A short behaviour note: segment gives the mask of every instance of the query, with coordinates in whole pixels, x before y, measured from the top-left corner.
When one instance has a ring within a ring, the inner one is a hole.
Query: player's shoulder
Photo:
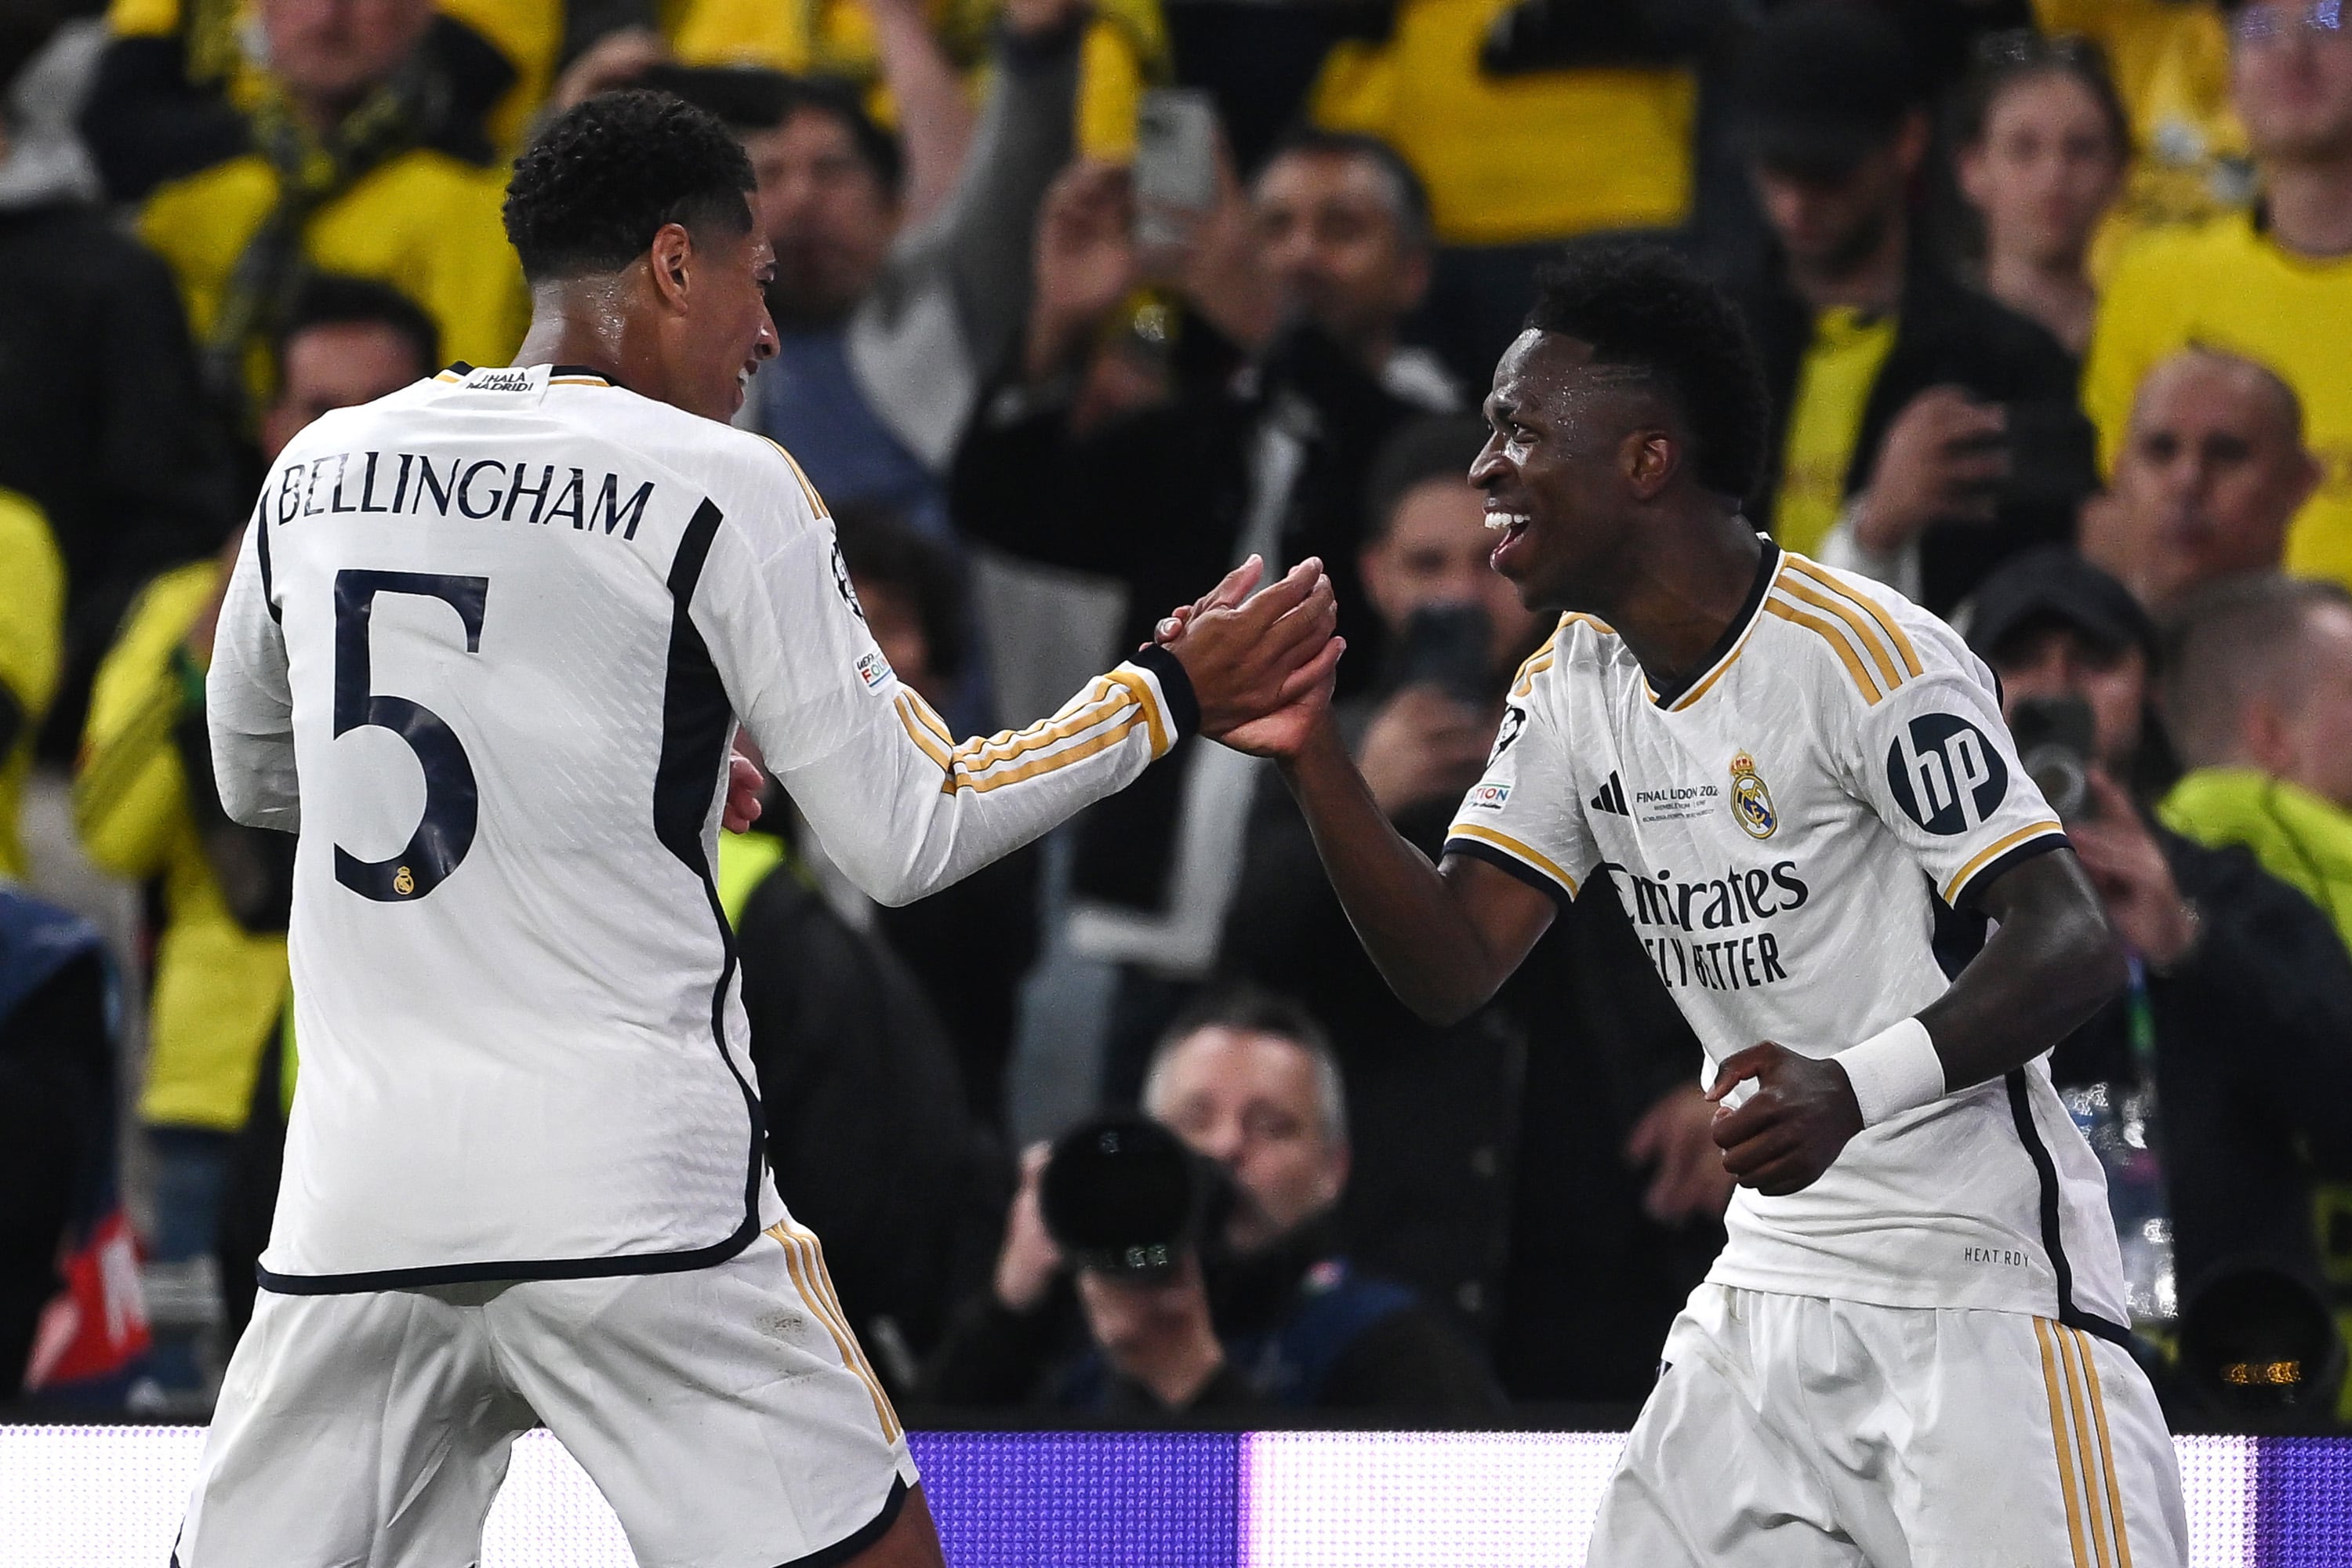
[[[1974,675],[1978,664],[1957,632],[1947,623],[1892,588],[1857,574],[1830,567],[1791,552],[1783,552],[1759,611],[1766,625],[1777,626],[1775,658],[1794,659],[1804,672],[1840,695],[1848,693],[1870,708],[1918,681],[1957,672]]]
[[[1620,662],[1631,659],[1622,639],[1605,621],[1580,611],[1562,614],[1545,640],[1517,667],[1509,689],[1514,700],[1525,700],[1540,691],[1553,690],[1573,675],[1605,674]]]

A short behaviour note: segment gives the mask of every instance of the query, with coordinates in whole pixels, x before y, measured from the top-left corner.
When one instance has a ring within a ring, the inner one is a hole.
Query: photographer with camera
[[[992,1289],[961,1312],[926,1378],[925,1397],[939,1405],[1030,1405],[1135,1415],[1271,1408],[1412,1410],[1433,1415],[1486,1413],[1500,1403],[1478,1359],[1404,1288],[1359,1272],[1332,1244],[1328,1220],[1346,1185],[1350,1155],[1338,1061],[1315,1021],[1293,1003],[1250,990],[1213,996],[1181,1019],[1152,1055],[1140,1117],[1105,1118],[1027,1153]]]
[[[2105,1164],[2136,1325],[2152,1332],[2192,1329],[2204,1287],[2252,1260],[2318,1288],[2322,1275],[2313,1224],[2314,1183],[2352,1174],[2352,1116],[2337,1098],[2310,1092],[2352,1068],[2352,961],[2327,919],[2300,892],[2266,872],[2245,849],[2205,847],[2150,819],[2145,809],[2167,779],[2149,701],[2158,647],[2153,625],[2120,583],[2067,552],[2053,548],[2021,555],[1985,582],[1966,625],[1970,644],[1996,670],[2022,763],[2064,820],[2067,836],[2132,954],[2128,989],[2055,1049],[2053,1076]]]

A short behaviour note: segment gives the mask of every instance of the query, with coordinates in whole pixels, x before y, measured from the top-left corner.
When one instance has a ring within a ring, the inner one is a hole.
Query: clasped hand
[[[1722,1153],[1724,1168],[1742,1184],[1771,1197],[1796,1193],[1818,1180],[1864,1123],[1846,1070],[1833,1060],[1809,1058],[1768,1040],[1726,1058],[1706,1099],[1717,1104],[1711,1136]],[[1735,1109],[1722,1103],[1740,1082],[1753,1079],[1758,1089]]]

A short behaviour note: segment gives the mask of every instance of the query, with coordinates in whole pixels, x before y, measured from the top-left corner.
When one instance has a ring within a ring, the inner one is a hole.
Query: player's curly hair
[[[1764,460],[1769,399],[1756,349],[1735,303],[1681,258],[1657,245],[1622,240],[1577,243],[1538,272],[1538,298],[1525,326],[1591,343],[1596,363],[1640,368],[1683,416],[1695,445],[1691,471],[1703,487],[1727,496],[1744,499],[1755,489]]]
[[[748,198],[756,183],[743,148],[717,118],[667,93],[631,89],[597,95],[562,115],[518,158],[504,204],[504,224],[528,279],[534,281],[617,271],[646,253],[658,229],[673,221],[694,230],[747,234],[753,224]]]

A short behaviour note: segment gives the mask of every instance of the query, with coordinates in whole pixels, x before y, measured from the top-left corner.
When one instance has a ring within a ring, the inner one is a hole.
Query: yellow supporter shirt
[[[551,87],[563,40],[563,0],[442,0],[436,9],[480,35],[505,57],[517,72],[517,82],[492,108],[486,125],[494,144],[509,153],[520,151],[522,139]],[[243,46],[257,26],[250,4],[224,4],[219,0],[196,0],[200,36],[190,38],[191,73],[198,80],[225,79],[231,100],[249,112],[260,100],[260,68]],[[188,7],[184,0],[111,0],[106,21],[110,35],[125,37],[166,37],[182,31]]]
[[[15,743],[0,755],[0,880],[23,878],[26,869],[18,831],[24,784],[30,768],[36,733],[55,693],[61,657],[65,582],[63,566],[47,516],[37,504],[16,492],[0,489],[0,682],[25,717]]]
[[[2320,487],[2290,527],[2285,565],[2295,574],[2352,584],[2352,258],[2318,260],[2289,254],[2259,230],[2251,215],[2232,215],[2199,226],[2151,233],[2125,254],[2103,298],[2084,375],[2083,405],[2098,430],[2102,466],[2111,468],[2126,430],[2134,395],[2144,374],[2165,358],[2192,342],[2243,355],[2270,366],[2294,387],[2304,404],[2307,442],[2324,468]]]
[[[1846,307],[1833,307],[1817,317],[1792,396],[1784,439],[1780,480],[1775,495],[1771,533],[1784,548],[1801,554],[1814,554],[1843,510],[1846,482],[1868,397],[1896,338],[1896,321],[1893,315],[1867,315]]]
[[[369,174],[311,218],[305,234],[309,260],[319,269],[382,280],[401,289],[425,310],[440,328],[442,358],[488,365],[507,363],[528,324],[528,301],[517,258],[505,235],[500,214],[507,171],[477,167],[437,152],[419,150],[398,155]],[[262,158],[245,154],[158,188],[141,211],[139,236],[169,263],[178,281],[193,333],[200,342],[210,333],[232,268],[277,201],[278,177]],[[266,401],[268,387],[256,385],[257,402]]]
[[[188,698],[173,657],[216,588],[219,567],[205,562],[168,572],[143,590],[97,675],[75,785],[75,819],[92,861],[124,877],[161,883],[164,917],[155,952],[148,1062],[138,1110],[146,1123],[232,1131],[245,1122],[258,1062],[278,1018],[289,984],[285,936],[249,933],[232,917],[187,805],[185,779],[172,731]]]
[[[2246,206],[2253,189],[2245,133],[2230,101],[2228,33],[2218,7],[2207,0],[2035,0],[2034,12],[2044,32],[2081,34],[2101,45],[2131,122],[2135,152],[2125,191],[2095,247],[2094,274],[2104,277],[2130,237],[2153,226],[2205,220]]]
[[[795,74],[837,77],[867,87],[869,110],[884,124],[895,123],[895,110],[882,85],[877,39],[869,13],[856,0],[679,0],[666,16],[675,53],[688,65],[758,66]],[[1088,156],[1123,161],[1133,153],[1136,109],[1144,87],[1166,80],[1170,67],[1169,47],[1159,0],[1108,0],[1097,6],[1083,40],[1076,130],[1078,147]],[[998,9],[996,0],[929,0],[927,8],[948,57],[981,86]]]
[[[1489,79],[1477,70],[1479,47],[1494,18],[1514,0],[1400,0],[1391,38],[1381,45],[1344,41],[1331,50],[1311,98],[1311,118],[1328,129],[1375,134],[1397,148],[1429,186],[1437,237],[1451,245],[1496,245],[1535,242],[1602,229],[1672,226],[1685,221],[1692,195],[1696,79],[1682,69],[1580,69]]]

